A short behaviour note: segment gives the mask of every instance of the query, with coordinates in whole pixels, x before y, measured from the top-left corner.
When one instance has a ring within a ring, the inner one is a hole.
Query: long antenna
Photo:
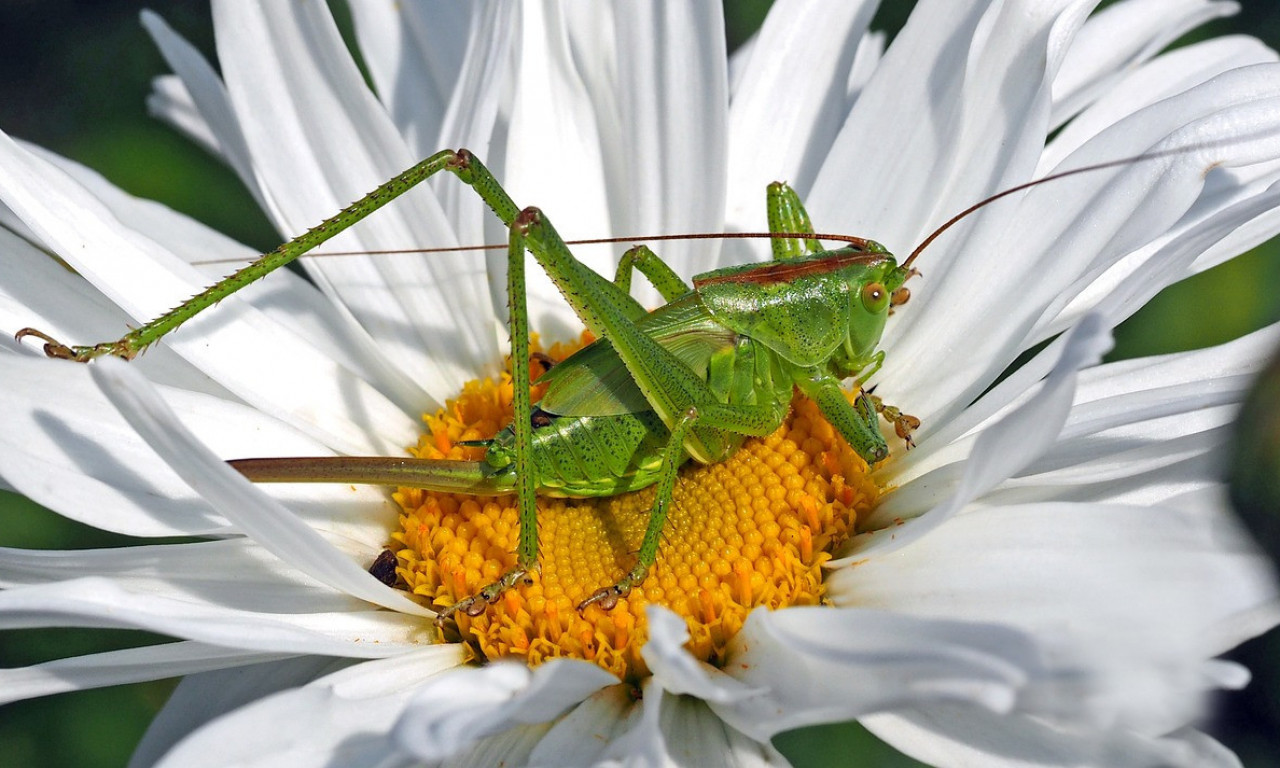
[[[697,233],[639,236],[623,236],[566,240],[565,245],[584,245],[715,239],[809,239],[833,241],[860,245],[866,242],[865,238],[841,234],[788,232],[705,232]],[[443,253],[483,250],[504,250],[508,248],[507,243],[478,245],[350,251],[327,251],[306,253],[304,258],[368,255],[397,255]],[[241,259],[193,260],[192,265],[205,265],[237,262]]]
[[[1140,162],[1183,153],[1196,149],[1201,149],[1213,145],[1209,143],[1156,151],[1094,164],[1055,173],[1011,187],[975,203],[949,219],[930,234],[914,249],[903,263],[901,267],[909,267],[925,248],[935,241],[941,234],[971,214],[984,207],[1005,197],[1035,186],[1076,175]]]
[[[1222,142],[1199,144],[1150,152],[1080,167],[1055,173],[1002,190],[966,208],[946,221],[925,238],[910,254],[901,266],[907,269],[922,252],[947,230],[975,212],[1003,198],[1039,185],[1077,175],[1185,153],[1195,149],[1204,149]],[[866,242],[864,238],[832,233],[714,232],[592,238],[567,240],[565,245],[586,245],[714,239],[810,239],[859,244]],[[507,244],[476,245],[353,251],[330,251],[307,253],[305,258],[369,255],[396,255],[446,253],[485,250],[499,250],[508,248]],[[194,260],[193,265],[206,265],[239,262],[239,259]]]

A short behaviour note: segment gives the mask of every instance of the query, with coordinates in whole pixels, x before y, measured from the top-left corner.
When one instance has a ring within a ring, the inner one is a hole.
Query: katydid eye
[[[890,297],[885,287],[880,282],[873,282],[863,287],[861,295],[862,301],[866,309],[873,313],[878,313],[884,310],[888,305]]]

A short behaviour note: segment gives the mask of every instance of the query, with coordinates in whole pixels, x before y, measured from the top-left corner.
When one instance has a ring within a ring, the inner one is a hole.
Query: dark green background
[[[275,247],[277,236],[232,173],[161,124],[147,118],[143,104],[152,77],[168,71],[136,20],[141,1],[5,0],[0,7],[0,129],[86,163],[134,194],[159,200],[259,249]],[[81,768],[122,765],[172,687],[172,680],[55,696],[0,708],[0,767],[75,765]],[[1280,319],[1280,255],[1275,243],[1164,292],[1141,313],[1118,329],[1114,358],[1191,349],[1219,343]],[[1224,697],[1217,718],[1206,727],[1239,753],[1246,766],[1280,766],[1280,632],[1242,646],[1233,656],[1254,669],[1255,681],[1243,692]],[[11,495],[0,494],[0,545],[61,549],[128,545],[128,540],[74,524]],[[857,726],[840,725],[782,735],[777,742],[799,765],[895,766],[916,764],[875,741]],[[35,630],[0,634],[0,666],[8,667],[139,644],[139,633],[119,631]],[[1272,3],[1254,0],[1236,18],[1207,25],[1196,38],[1242,31],[1280,45],[1280,11]],[[212,58],[212,39],[207,10],[202,3],[159,3],[151,6]],[[744,39],[759,22],[769,2],[728,2],[731,44]],[[877,28],[895,30],[905,19],[912,2],[889,1],[877,21]]]

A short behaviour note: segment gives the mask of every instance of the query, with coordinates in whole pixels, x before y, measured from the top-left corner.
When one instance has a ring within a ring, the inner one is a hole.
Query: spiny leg
[[[582,611],[592,604],[598,604],[606,611],[611,610],[619,600],[644,581],[650,568],[656,562],[661,540],[661,534],[668,514],[678,470],[681,465],[682,446],[687,434],[697,419],[697,410],[690,408],[671,430],[671,438],[663,454],[662,471],[657,482],[654,501],[635,565],[614,585],[599,589],[579,604],[578,609]]]
[[[159,317],[139,327],[117,340],[86,346],[66,346],[37,329],[25,328],[16,333],[17,340],[29,336],[44,340],[44,352],[49,356],[83,362],[107,354],[130,359],[205,309],[322,244],[441,170],[449,169],[460,154],[446,149],[420,162],[388,181],[327,220],[282,245]]]
[[[536,479],[533,469],[531,381],[529,347],[529,328],[527,304],[525,296],[525,234],[522,228],[513,225],[510,229],[507,290],[512,352],[513,420],[517,508],[519,531],[516,565],[496,581],[440,612],[436,619],[437,626],[444,625],[458,610],[473,618],[484,612],[487,606],[538,568],[538,549]]]
[[[801,233],[812,234],[814,230],[807,212],[798,195],[789,185],[781,182],[774,182],[767,186],[766,203],[769,231],[773,233]],[[810,238],[803,240],[796,238],[772,238],[771,243],[774,260],[790,260],[799,258],[807,253],[816,253],[824,250],[818,240]]]
[[[771,433],[781,421],[781,414],[785,414],[785,405],[780,412],[776,406],[763,405],[749,406],[729,406],[718,403],[710,403],[701,407],[690,407],[672,426],[670,439],[663,453],[661,473],[657,482],[655,496],[635,565],[615,584],[598,590],[578,605],[580,612],[593,604],[598,604],[606,611],[611,609],[634,588],[642,584],[657,559],[663,531],[673,497],[675,481],[683,461],[684,443],[697,423],[707,428],[759,437]]]

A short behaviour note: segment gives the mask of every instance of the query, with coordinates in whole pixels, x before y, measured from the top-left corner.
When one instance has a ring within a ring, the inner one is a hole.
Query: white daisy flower
[[[790,179],[821,230],[868,235],[904,253],[952,214],[1002,189],[1059,170],[1174,147],[1188,150],[1036,187],[979,210],[924,252],[912,301],[889,321],[876,394],[922,418],[914,451],[901,446],[869,476],[803,403],[782,431],[715,468],[688,471],[653,580],[613,611],[579,615],[552,586],[603,587],[569,575],[576,557],[626,558],[625,533],[558,551],[572,512],[542,512],[542,581],[510,592],[482,617],[460,619],[472,643],[439,642],[429,608],[498,567],[506,511],[482,501],[464,509],[437,495],[345,486],[252,486],[223,462],[230,457],[402,453],[420,439],[420,413],[441,410],[469,381],[498,373],[505,348],[503,256],[351,257],[308,261],[314,286],[284,271],[218,305],[133,362],[52,363],[10,337],[24,325],[82,344],[158,315],[227,271],[198,261],[251,258],[245,249],[162,207],[128,197],[82,167],[6,137],[0,139],[2,378],[7,417],[0,448],[3,484],[72,519],[138,537],[194,536],[194,542],[98,551],[3,551],[0,627],[141,627],[177,642],[0,671],[4,700],[185,674],[136,753],[133,765],[785,765],[770,739],[786,729],[855,719],[900,751],[936,765],[1233,765],[1234,755],[1194,727],[1208,691],[1244,685],[1248,671],[1214,657],[1280,622],[1274,573],[1226,513],[1219,462],[1225,432],[1252,374],[1280,335],[1274,327],[1212,350],[1101,365],[1111,328],[1164,286],[1240,253],[1280,229],[1280,68],[1274,52],[1246,37],[1157,52],[1185,30],[1234,7],[1215,0],[1124,0],[1090,17],[1091,4],[1056,0],[924,2],[889,49],[868,27],[874,5],[779,2],[750,46],[727,58],[718,4],[353,3],[358,41],[377,94],[366,86],[322,3],[213,3],[221,76],[154,14],[143,19],[176,74],[157,81],[152,107],[234,167],[284,234],[294,236],[437,148],[465,145],[486,161],[520,204],[538,203],[562,232],[590,236],[762,229],[764,184]],[[506,240],[466,187],[445,178],[414,191],[335,240],[331,249],[359,251]],[[661,253],[682,277],[763,255],[763,245],[665,244]],[[545,279],[530,286],[531,317],[544,339],[574,338],[578,323]],[[458,405],[441,412],[421,450],[450,449],[472,418]],[[396,590],[365,572],[389,544],[398,552]],[[712,515],[757,504],[752,526],[735,529]],[[608,275],[617,254],[599,247],[580,256]],[[475,561],[446,557],[451,542],[480,546]]]

